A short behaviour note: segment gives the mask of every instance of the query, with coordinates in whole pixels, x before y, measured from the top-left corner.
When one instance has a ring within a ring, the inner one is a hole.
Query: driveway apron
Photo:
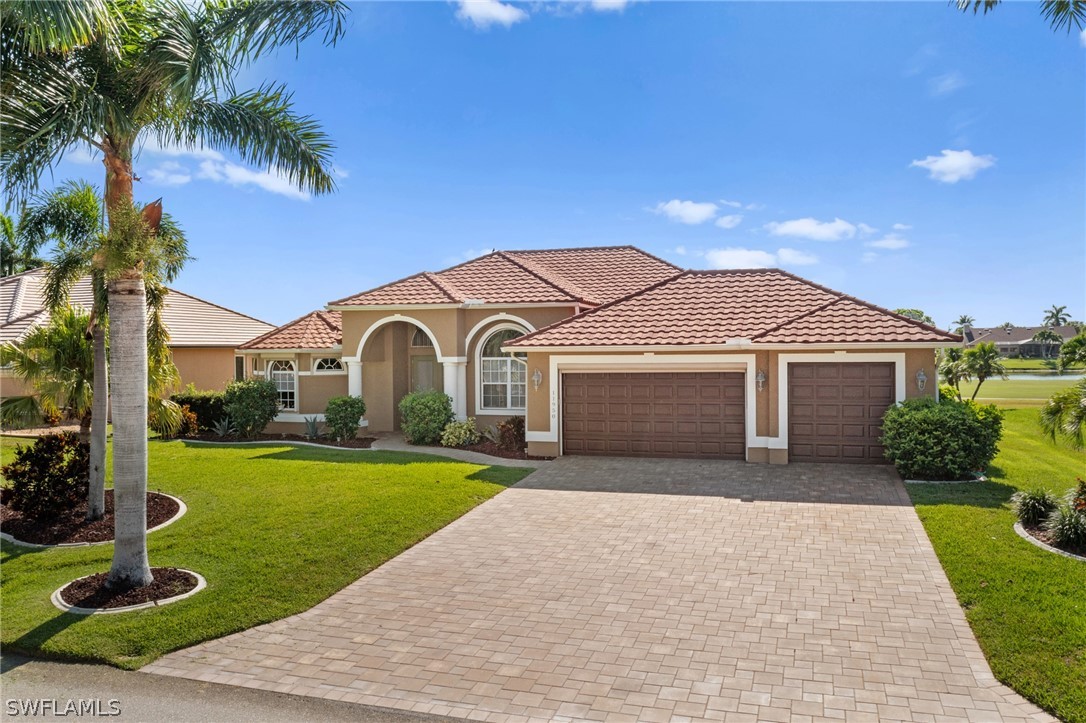
[[[800,464],[772,466],[738,462],[564,457],[557,460],[303,614],[166,655],[143,671],[267,690],[487,721],[606,720],[848,721],[1051,720],[994,679],[895,471],[888,467]]]

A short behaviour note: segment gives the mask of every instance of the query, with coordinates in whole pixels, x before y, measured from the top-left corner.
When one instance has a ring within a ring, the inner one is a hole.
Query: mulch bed
[[[484,439],[477,443],[472,445],[468,445],[460,448],[466,450],[503,458],[522,460],[549,460],[554,458],[548,457],[530,456],[523,450],[510,450],[503,447],[493,441]]]
[[[171,598],[190,591],[198,585],[198,579],[191,574],[177,568],[157,567],[151,569],[154,580],[150,585],[121,592],[107,590],[104,585],[109,573],[100,573],[72,582],[60,591],[60,597],[66,604],[82,608],[101,609],[111,609]]]
[[[256,441],[273,441],[277,442],[290,441],[297,441],[335,448],[364,449],[369,449],[376,438],[370,437],[355,438],[349,440],[339,441],[327,438],[322,438],[314,440],[298,434],[261,434],[251,438],[245,438],[233,435],[223,437],[213,434],[204,434],[179,438],[183,440],[188,439],[211,442],[228,443],[240,443]]]
[[[1052,533],[1043,527],[1039,526],[1028,526],[1022,525],[1023,529],[1032,537],[1043,542],[1051,547],[1080,556],[1086,556],[1086,546],[1069,547],[1057,545],[1053,540]]]
[[[85,520],[87,505],[85,500],[76,508],[53,520],[39,521],[27,518],[9,506],[10,490],[5,489],[0,495],[0,529],[22,542],[47,545],[70,543],[108,542],[114,539],[114,510],[113,489],[105,490],[105,515],[101,519],[91,522]],[[179,510],[178,502],[166,496],[152,492],[147,493],[147,527],[150,529],[171,519]]]

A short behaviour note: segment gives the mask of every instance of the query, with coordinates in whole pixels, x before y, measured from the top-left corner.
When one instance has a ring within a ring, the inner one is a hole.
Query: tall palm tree
[[[940,351],[939,358],[938,372],[943,381],[954,388],[959,402],[961,399],[960,383],[970,381],[969,371],[964,362],[964,350],[959,347],[949,347]]]
[[[0,364],[9,365],[14,375],[35,389],[36,395],[5,398],[1,407],[6,422],[37,416],[42,412],[58,414],[80,420],[80,441],[90,442],[94,364],[92,343],[88,337],[89,314],[70,307],[53,314],[49,324],[32,329],[19,343],[6,343],[0,347]]]
[[[1046,359],[1049,358],[1048,350],[1053,345],[1059,344],[1062,340],[1062,337],[1050,328],[1043,328],[1034,334],[1031,340],[1040,344],[1042,348],[1042,358]]]
[[[246,162],[268,168],[315,195],[334,191],[330,141],[313,119],[296,114],[285,87],[271,84],[239,92],[233,87],[237,71],[273,49],[297,45],[317,33],[332,45],[342,36],[347,8],[337,0],[228,0],[197,5],[156,0],[141,3],[99,2],[89,11],[77,0],[51,2],[52,18],[31,0],[9,0],[0,6],[0,18],[6,31],[0,61],[0,130],[5,140],[0,159],[10,194],[23,194],[74,145],[89,145],[101,151],[106,172],[105,201],[110,226],[100,268],[107,283],[111,324],[110,364],[113,370],[114,475],[117,510],[114,555],[107,585],[115,590],[146,585],[152,581],[146,550],[147,417],[146,256],[160,227],[161,203],[148,205],[141,214],[133,205],[133,157],[142,142],[152,138],[163,146],[207,147],[238,152]],[[43,22],[49,28],[45,33],[34,24]]]
[[[971,326],[976,322],[973,316],[963,314],[953,322],[955,329],[955,333],[962,334],[965,327]]]
[[[1086,334],[1081,333],[1066,342],[1061,346],[1058,361],[1058,369],[1062,370],[1073,366],[1086,365]]]
[[[1046,311],[1043,320],[1044,326],[1054,327],[1067,324],[1070,320],[1070,315],[1066,313],[1066,306],[1061,306],[1053,305],[1050,309]]]
[[[1075,27],[1081,31],[1086,23],[1086,0],[1041,0],[1040,4],[1042,17],[1050,23],[1051,28],[1055,31],[1063,29],[1070,33]],[[956,0],[957,7],[964,12],[972,10],[975,15],[979,12],[986,14],[1001,4],[1003,0]]]
[[[999,352],[993,342],[983,342],[964,352],[964,365],[968,374],[977,379],[977,385],[971,396],[971,400],[975,400],[983,382],[992,377],[1006,378],[1006,371],[1000,360]]]
[[[1040,413],[1040,424],[1045,433],[1054,440],[1057,435],[1066,437],[1076,449],[1082,449],[1084,445],[1084,435],[1086,435],[1086,380],[1080,380],[1077,384],[1053,395],[1043,406]]]

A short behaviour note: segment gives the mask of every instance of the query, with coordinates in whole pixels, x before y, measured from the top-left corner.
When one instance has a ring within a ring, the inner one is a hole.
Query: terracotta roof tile
[[[556,249],[506,252],[512,257],[524,261],[529,261],[539,268],[545,269],[567,289],[579,291],[579,297],[595,304],[601,304],[620,298],[670,277],[681,270],[675,266],[632,246],[574,249]]]
[[[688,271],[613,302],[555,324],[509,343],[519,347],[656,345],[690,345],[721,344],[733,339],[749,339],[756,343],[953,341],[959,338],[862,302],[777,269],[721,271]]]
[[[442,304],[457,303],[458,300],[433,281],[430,274],[420,273],[401,280],[393,282],[347,298],[332,302],[335,305],[359,305]]]
[[[328,349],[342,345],[342,325],[340,312],[318,310],[292,321],[241,346],[244,350],[281,349]]]
[[[508,258],[500,251],[438,273],[437,277],[452,284],[462,294],[460,301],[475,300],[491,303],[519,303],[576,302],[576,297]]]

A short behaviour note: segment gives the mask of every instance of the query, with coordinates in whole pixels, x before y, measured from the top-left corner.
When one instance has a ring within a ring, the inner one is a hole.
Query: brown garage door
[[[789,365],[788,415],[789,459],[798,462],[832,462],[886,464],[880,441],[882,416],[894,399],[894,365],[890,363],[798,363]]]
[[[693,457],[745,460],[744,374],[740,373],[699,372],[695,373],[573,373],[563,374],[563,449],[566,454],[659,457]]]

